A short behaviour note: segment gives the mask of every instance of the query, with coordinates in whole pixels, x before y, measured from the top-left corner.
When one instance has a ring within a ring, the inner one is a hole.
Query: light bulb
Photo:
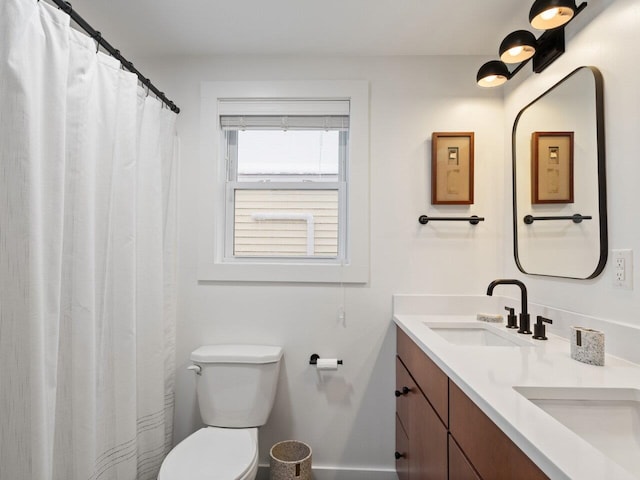
[[[543,20],[547,21],[553,18],[557,15],[558,15],[560,9],[556,7],[557,8],[552,8],[541,13],[540,15]]]
[[[508,50],[509,55],[513,57],[517,57],[519,55],[523,52],[524,48],[523,46],[517,46]]]
[[[478,83],[479,86],[484,87],[495,87],[499,86],[503,84],[507,81],[506,77],[502,75],[488,75],[480,80]]]

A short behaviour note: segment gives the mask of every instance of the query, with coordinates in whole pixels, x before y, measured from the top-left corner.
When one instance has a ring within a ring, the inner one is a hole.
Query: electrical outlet
[[[615,287],[632,290],[633,288],[633,257],[632,250],[628,249],[623,250],[612,250],[614,271],[613,276],[613,283]]]

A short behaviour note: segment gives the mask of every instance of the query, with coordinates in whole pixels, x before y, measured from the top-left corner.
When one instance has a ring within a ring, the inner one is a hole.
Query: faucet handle
[[[509,314],[507,318],[507,323],[506,328],[518,328],[517,322],[517,318],[515,314],[515,309],[507,306],[505,306],[505,310],[509,312]]]
[[[546,328],[544,323],[552,324],[553,322],[552,320],[538,315],[536,318],[536,323],[534,326],[534,333],[533,338],[537,340],[547,340],[546,333]]]

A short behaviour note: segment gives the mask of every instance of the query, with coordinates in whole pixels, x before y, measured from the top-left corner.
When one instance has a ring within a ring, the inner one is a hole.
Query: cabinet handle
[[[406,454],[402,454],[396,451],[395,454],[395,459],[398,460],[402,458],[406,458]]]
[[[411,390],[411,389],[405,386],[404,386],[400,392],[400,390],[396,390],[395,392],[395,396],[398,397],[405,395],[407,395]]]

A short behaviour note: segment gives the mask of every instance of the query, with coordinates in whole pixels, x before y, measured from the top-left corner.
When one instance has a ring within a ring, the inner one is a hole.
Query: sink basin
[[[472,346],[508,347],[521,346],[532,346],[533,344],[529,341],[505,330],[503,326],[497,327],[489,323],[477,322],[423,322],[427,327],[450,343],[457,345]]]
[[[514,387],[515,390],[621,466],[640,478],[640,390],[621,388],[600,388]]]

